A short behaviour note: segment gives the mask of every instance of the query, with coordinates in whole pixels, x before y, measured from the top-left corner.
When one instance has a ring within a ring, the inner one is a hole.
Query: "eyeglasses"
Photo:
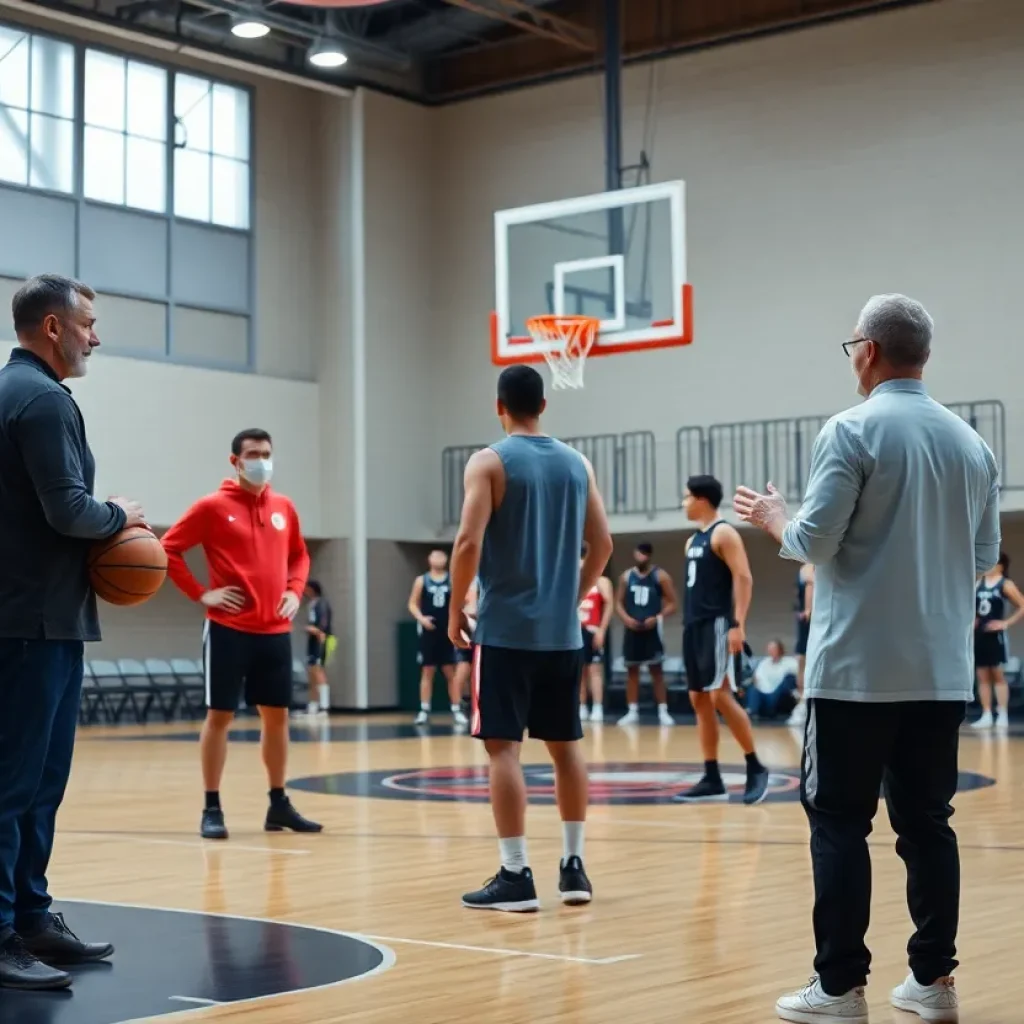
[[[848,359],[851,353],[850,352],[851,347],[862,342],[873,340],[866,337],[855,337],[842,343],[842,347],[845,355]]]

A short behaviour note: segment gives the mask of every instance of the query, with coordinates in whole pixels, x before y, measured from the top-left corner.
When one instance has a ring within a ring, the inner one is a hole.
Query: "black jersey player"
[[[679,798],[686,801],[728,800],[728,796],[718,765],[719,727],[717,714],[721,714],[746,757],[747,770],[744,803],[757,804],[766,796],[769,774],[757,757],[749,716],[734,696],[740,675],[739,666],[746,647],[745,624],[752,593],[752,578],[744,545],[737,529],[721,520],[718,511],[723,495],[722,486],[714,477],[703,475],[689,478],[683,502],[688,518],[699,527],[687,543],[684,591],[684,622],[683,655],[688,687],[696,715],[705,768],[703,779]]]
[[[619,719],[618,725],[631,725],[639,722],[639,683],[641,666],[647,666],[658,708],[659,724],[667,727],[675,724],[669,713],[662,664],[664,653],[662,637],[662,622],[665,616],[671,616],[679,604],[671,576],[652,562],[653,548],[649,542],[641,542],[634,549],[634,567],[620,575],[616,593],[616,611],[624,624],[623,657],[627,671],[627,714]]]
[[[982,716],[973,724],[974,728],[985,729],[994,726],[1005,728],[1008,724],[1008,689],[1003,668],[1009,657],[1006,630],[1024,616],[1024,600],[1019,589],[1007,576],[1010,561],[1007,554],[1002,553],[997,565],[978,581],[976,592],[976,611],[974,641],[975,668],[979,700],[982,707]],[[993,717],[993,690],[996,698],[996,713]],[[1011,604],[1014,608],[1012,615],[1008,615]]]
[[[446,633],[451,594],[451,582],[447,567],[448,561],[445,551],[433,550],[428,557],[428,572],[415,579],[409,599],[408,609],[417,622],[419,637],[418,661],[421,667],[420,692],[420,709],[415,720],[416,725],[426,725],[429,719],[435,673],[440,669],[446,680],[454,725],[464,728],[468,723],[461,707],[461,697],[455,675],[456,652]]]

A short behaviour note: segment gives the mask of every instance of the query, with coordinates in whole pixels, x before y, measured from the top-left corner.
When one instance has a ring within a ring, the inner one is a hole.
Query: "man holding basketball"
[[[91,288],[66,278],[48,275],[31,279],[15,294],[11,308],[18,345],[0,374],[0,628],[0,986],[24,989],[57,989],[69,987],[73,976],[55,967],[104,960],[114,952],[110,943],[83,943],[66,927],[62,915],[51,915],[46,873],[54,839],[55,820],[70,772],[82,687],[84,642],[101,639],[95,598],[86,565],[92,543],[113,536],[127,526],[146,525],[139,503],[115,497],[103,503],[92,498],[96,466],[86,438],[83,417],[63,380],[84,376],[97,340]]]
[[[201,758],[206,795],[200,830],[204,839],[228,839],[218,791],[227,755],[228,730],[244,690],[247,705],[258,707],[262,726],[261,749],[268,776],[270,804],[265,821],[265,831],[321,832],[322,826],[299,815],[285,794],[289,712],[292,686],[291,628],[307,582],[310,560],[293,503],[268,487],[272,472],[272,439],[266,431],[254,428],[240,432],[232,441],[230,461],[238,476],[194,504],[163,537],[170,577],[184,594],[208,609],[204,635],[204,669],[208,710],[201,737]],[[182,556],[195,547],[202,546],[209,569],[210,588],[197,582]]]

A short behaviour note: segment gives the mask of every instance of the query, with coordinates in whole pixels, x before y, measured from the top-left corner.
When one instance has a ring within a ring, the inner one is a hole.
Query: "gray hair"
[[[57,275],[39,275],[28,280],[15,294],[12,301],[12,313],[15,332],[19,335],[25,331],[39,326],[48,315],[68,314],[78,309],[79,296],[89,300],[95,299],[95,291],[79,281]]]
[[[902,294],[875,295],[867,301],[859,317],[857,327],[858,336],[872,340],[878,345],[883,359],[895,368],[903,369],[918,368],[924,365],[929,354],[934,325],[933,320],[922,304]]]

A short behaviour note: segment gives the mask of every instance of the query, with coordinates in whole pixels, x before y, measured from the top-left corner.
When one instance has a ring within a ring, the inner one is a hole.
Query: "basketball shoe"
[[[498,873],[484,884],[480,890],[462,895],[463,907],[517,913],[537,911],[540,907],[531,870],[527,867],[520,873],[509,872],[502,866]]]
[[[592,901],[593,891],[592,885],[585,871],[581,858],[577,856],[571,856],[565,862],[560,864],[559,892],[563,904],[571,906],[587,904]]]
[[[780,998],[776,1005],[776,1012],[780,1019],[798,1024],[868,1024],[868,1007],[863,986],[853,989],[841,996],[831,996],[822,989],[819,976],[812,976],[807,986],[800,990]]]
[[[934,984],[926,986],[919,984],[911,973],[904,982],[893,990],[891,996],[891,1004],[898,1009],[916,1014],[925,1021],[955,1024],[959,1021],[958,1006],[958,997],[952,977],[938,979]]]

